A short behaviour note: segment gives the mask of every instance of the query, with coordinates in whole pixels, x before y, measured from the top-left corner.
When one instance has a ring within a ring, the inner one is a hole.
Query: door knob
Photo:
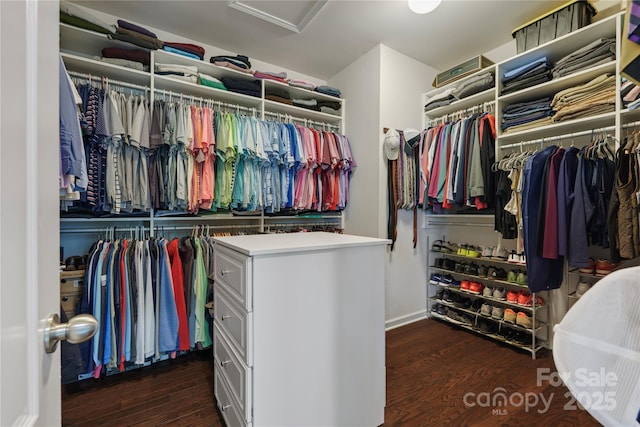
[[[59,323],[59,317],[57,313],[51,315],[47,320],[47,326],[44,331],[44,344],[47,353],[52,353],[56,350],[58,342],[62,340],[67,340],[70,344],[75,344],[83,342],[91,338],[96,332],[98,328],[98,321],[92,315],[86,314],[77,315],[70,319],[68,323],[63,324]]]

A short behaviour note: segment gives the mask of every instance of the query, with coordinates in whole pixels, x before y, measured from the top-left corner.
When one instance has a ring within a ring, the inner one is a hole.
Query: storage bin
[[[597,11],[587,0],[574,0],[549,12],[543,16],[516,29],[511,34],[516,40],[517,54],[538,46],[590,24]]]
[[[436,75],[436,76],[432,84],[434,87],[439,88],[450,83],[474,73],[495,63],[481,55],[479,55],[458,65]]]

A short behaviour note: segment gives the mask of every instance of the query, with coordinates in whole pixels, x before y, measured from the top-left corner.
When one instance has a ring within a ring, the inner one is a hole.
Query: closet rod
[[[514,148],[546,142],[565,139],[574,137],[585,136],[604,131],[614,130],[616,126],[609,126],[607,127],[584,131],[567,134],[552,136],[547,138],[541,138],[533,140],[524,141],[516,143],[504,145],[499,147],[502,149]]]
[[[285,227],[295,227],[318,226],[331,226],[340,225],[336,223],[326,222],[307,222],[305,223],[287,223],[265,224],[265,228],[276,227],[282,228]]]
[[[163,233],[163,232],[191,230],[195,230],[200,229],[208,230],[215,229],[213,230],[224,229],[238,229],[238,230],[254,228],[260,228],[260,225],[235,225],[223,226],[225,225],[210,226],[202,224],[191,226],[158,226],[154,227],[154,231]]]
[[[485,112],[489,112],[493,111],[494,107],[495,101],[488,101],[481,104],[478,104],[467,108],[458,110],[429,120],[428,121],[429,127],[433,124],[437,124],[444,123],[450,120],[454,120],[458,116],[465,114],[469,114]]]
[[[426,226],[440,226],[444,225],[451,226],[470,226],[477,227],[475,226],[486,227],[493,227],[494,225],[495,224],[477,223],[473,223],[469,222],[465,223],[457,222],[434,222],[428,221]]]
[[[640,121],[637,121],[628,123],[622,125],[622,128],[624,128],[640,126]]]
[[[95,82],[98,83],[102,83],[102,78],[107,86],[110,83],[119,86],[123,86],[129,88],[137,89],[145,91],[150,91],[150,87],[146,86],[143,86],[104,77],[87,74],[74,71],[67,71],[70,76],[73,77],[85,79],[91,83]]]
[[[86,228],[72,229],[60,228],[60,233],[103,233],[111,231],[109,228]],[[148,227],[143,227],[137,226],[139,227],[115,227],[115,233],[127,233],[131,231],[135,232],[136,228],[142,231],[148,231],[151,229]]]
[[[274,118],[280,121],[286,121],[288,120],[302,122],[305,126],[309,125],[314,126],[320,126],[324,128],[339,130],[340,128],[339,126],[324,122],[320,122],[309,119],[302,118],[285,114],[270,112],[265,110],[265,116],[269,116]],[[284,117],[284,120],[281,119]]]
[[[251,107],[242,106],[237,104],[226,103],[221,101],[191,95],[187,95],[182,93],[161,89],[155,89],[153,94],[160,94],[169,95],[169,97],[180,98],[185,98],[192,101],[196,102],[207,103],[220,106],[220,108],[225,107],[248,112],[253,114],[256,113],[256,109]]]

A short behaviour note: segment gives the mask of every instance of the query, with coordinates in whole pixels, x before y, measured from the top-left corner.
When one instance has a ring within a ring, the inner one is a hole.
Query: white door
[[[50,314],[59,312],[59,280],[58,276],[59,226],[57,213],[58,163],[58,1],[0,0],[0,257],[0,426],[16,425],[59,426],[61,422],[60,379],[60,351],[50,354],[45,353],[43,342],[44,321]]]

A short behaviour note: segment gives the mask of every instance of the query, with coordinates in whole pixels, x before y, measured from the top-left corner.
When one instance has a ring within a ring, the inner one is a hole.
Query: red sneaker
[[[476,282],[471,282],[470,285],[469,292],[476,294],[481,294],[484,288],[484,285],[481,284]]]
[[[467,280],[462,280],[460,286],[460,290],[467,291],[469,291],[470,286],[471,282]]]
[[[596,265],[596,260],[593,258],[589,258],[589,264],[587,267],[583,267],[579,269],[579,272],[585,274],[593,274],[595,273]]]
[[[516,303],[519,305],[524,306],[526,306],[528,301],[531,299],[531,294],[527,292],[520,292],[520,294],[518,295]]]
[[[604,276],[608,274],[612,271],[617,267],[617,264],[612,263],[608,260],[600,260],[600,259],[596,262],[596,266],[595,273],[598,276]]]
[[[510,290],[507,294],[506,298],[508,303],[509,302],[512,303],[517,304],[518,298],[520,294],[520,291],[518,291]]]

